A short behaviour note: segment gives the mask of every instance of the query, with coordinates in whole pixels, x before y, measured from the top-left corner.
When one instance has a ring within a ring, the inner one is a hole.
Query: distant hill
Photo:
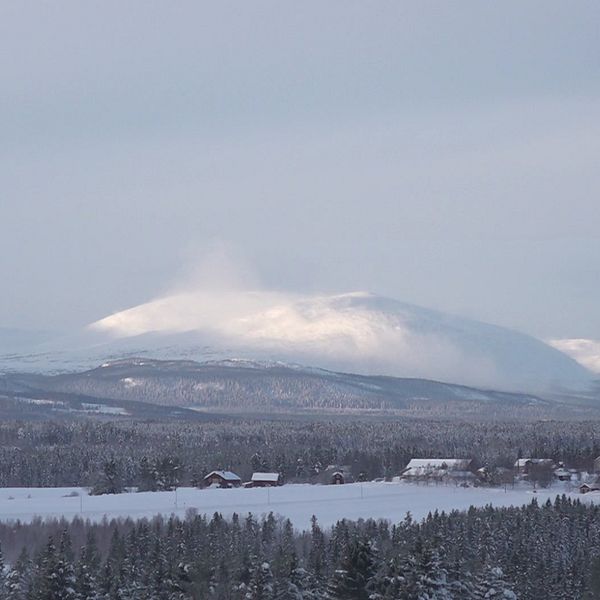
[[[226,292],[188,292],[165,297],[106,317],[83,329],[58,338],[8,350],[10,340],[0,346],[0,371],[24,371],[54,373],[84,370],[106,361],[129,357],[206,361],[223,359],[233,356],[254,360],[314,365],[330,371],[445,381],[481,388],[538,394],[550,391],[589,390],[594,375],[567,355],[539,340],[520,332],[363,292],[334,295],[298,295],[267,292],[230,291]]]
[[[506,393],[421,379],[347,374],[278,363],[232,360],[199,363],[192,361],[165,361],[140,358],[110,362],[89,371],[51,376],[24,374],[7,375],[0,382],[0,387],[21,394],[59,394],[129,403],[142,402],[148,405],[183,408],[190,411],[232,415],[247,414],[379,415],[461,417],[511,417],[520,415],[547,416],[560,413],[565,407],[559,403],[528,394]]]

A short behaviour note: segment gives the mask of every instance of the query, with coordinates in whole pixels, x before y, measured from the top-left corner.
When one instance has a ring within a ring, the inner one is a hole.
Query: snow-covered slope
[[[553,347],[570,356],[578,362],[593,372],[600,375],[600,340],[594,340],[588,339],[576,338],[574,339],[555,339],[548,342]]]
[[[30,348],[38,346],[57,337],[52,332],[24,330],[12,328],[4,328],[0,327],[0,355],[12,353],[17,353]]]
[[[173,360],[161,361],[144,358],[133,358],[104,363],[98,368],[82,372],[48,376],[21,373],[0,377],[0,389],[34,398],[55,398],[61,401],[75,397],[78,401],[101,403],[109,399],[115,406],[127,406],[129,411],[136,402],[222,414],[391,414],[402,416],[484,417],[525,418],[542,414],[549,417],[570,408],[540,398],[530,394],[501,392],[420,379],[357,375],[276,363],[233,360],[198,362]]]
[[[149,518],[162,513],[166,518],[173,513],[183,518],[189,509],[210,515],[217,511],[228,517],[231,513],[263,515],[272,512],[290,518],[297,528],[307,528],[314,514],[322,526],[332,525],[340,519],[379,518],[399,522],[409,513],[417,520],[436,510],[466,510],[471,506],[518,506],[531,503],[534,498],[541,504],[565,493],[574,500],[595,503],[600,503],[600,494],[594,492],[583,495],[572,491],[569,485],[558,483],[550,488],[533,491],[529,486],[504,489],[483,487],[477,488],[463,488],[455,486],[429,486],[406,483],[367,482],[362,484],[330,485],[290,484],[270,489],[262,488],[214,489],[178,488],[177,492],[153,492],[92,496],[84,488],[0,488],[0,520],[30,522],[35,516],[43,518],[64,517],[68,519],[76,517],[98,521],[104,518]]]
[[[586,388],[592,374],[565,354],[532,337],[500,327],[446,314],[363,292],[335,295],[294,295],[268,292],[222,291],[216,292],[189,292],[172,295],[114,314],[92,324],[82,333],[53,346],[48,345],[29,355],[0,361],[0,369],[59,370],[63,368],[89,368],[107,359],[128,356],[147,356],[157,358],[206,360],[232,357],[290,362],[355,373],[425,378],[500,389],[538,392],[550,388]]]

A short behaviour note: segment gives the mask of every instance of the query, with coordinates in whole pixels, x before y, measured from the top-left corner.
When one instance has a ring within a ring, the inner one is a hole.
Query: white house
[[[421,479],[473,479],[475,476],[472,470],[472,459],[444,458],[420,458],[411,460],[401,474],[402,479],[412,480]]]
[[[272,487],[284,484],[280,473],[272,472],[255,472],[252,476],[251,480],[248,487]]]
[[[555,468],[555,464],[552,459],[544,458],[518,458],[515,463],[514,466],[518,473],[523,474],[527,474],[532,466],[551,469],[553,470]]]

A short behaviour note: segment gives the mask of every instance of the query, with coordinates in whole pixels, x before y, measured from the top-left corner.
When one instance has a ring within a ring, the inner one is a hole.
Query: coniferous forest
[[[423,522],[414,522],[409,515],[400,523],[343,520],[324,530],[314,518],[305,531],[296,531],[288,520],[273,516],[234,515],[229,521],[217,513],[211,516],[189,514],[186,519],[123,520],[97,523],[50,521],[0,527],[0,539],[11,565],[2,572],[0,596],[3,600],[109,599],[146,600],[204,599],[225,600],[347,600],[520,599],[524,600],[589,599],[600,597],[600,508],[559,497],[552,503],[497,509],[489,507],[459,512],[430,514]]]
[[[348,465],[355,479],[372,479],[398,475],[412,457],[472,458],[475,466],[511,468],[519,456],[547,457],[578,470],[591,470],[594,459],[600,455],[600,425],[596,422],[473,422],[416,420],[263,421],[259,420],[195,423],[169,423],[120,421],[38,422],[0,422],[0,487],[96,486],[106,481],[107,469],[116,487],[134,486],[149,490],[170,489],[177,485],[198,485],[206,474],[214,469],[232,469],[246,481],[255,470],[279,471],[288,482],[317,482],[319,473],[329,465]]]
[[[139,600],[153,599],[254,600],[313,600],[556,599],[600,599],[600,508],[563,496],[548,504],[509,508],[472,508],[464,512],[433,513],[420,523],[409,515],[401,522],[339,520],[333,527],[322,527],[315,518],[303,531],[279,515],[202,515],[189,510],[186,518],[122,519],[97,522],[35,519],[32,523],[0,522],[0,540],[3,556],[0,572],[0,600]],[[127,485],[143,490],[166,490],[182,485],[198,485],[210,469],[231,468],[245,478],[254,470],[279,470],[288,481],[318,482],[319,473],[330,464],[348,464],[355,475],[368,479],[397,475],[413,456],[471,457],[477,466],[508,467],[520,456],[544,456],[582,470],[589,469],[600,452],[600,425],[592,422],[484,423],[413,420],[241,421],[190,424],[120,421],[40,422],[5,422],[0,425],[0,486],[89,486],[93,493],[120,493]]]

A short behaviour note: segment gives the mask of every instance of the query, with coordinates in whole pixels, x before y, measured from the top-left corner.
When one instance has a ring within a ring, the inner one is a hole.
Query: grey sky
[[[300,2],[145,2],[3,2],[0,10],[0,326],[57,328],[77,326],[161,294],[215,244],[229,248],[266,288],[335,291],[364,289],[518,328],[542,337],[600,337],[600,168],[600,4],[596,2]]]

